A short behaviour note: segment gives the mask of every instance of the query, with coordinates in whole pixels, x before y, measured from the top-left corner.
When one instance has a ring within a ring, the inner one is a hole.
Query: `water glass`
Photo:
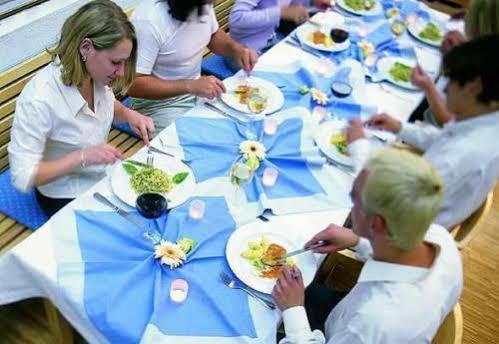
[[[183,279],[176,279],[171,283],[170,292],[170,300],[176,303],[183,303],[187,297],[189,287],[187,281]]]
[[[189,215],[191,219],[195,220],[199,220],[204,217],[205,209],[205,204],[204,200],[196,199],[192,201],[191,202],[189,206]]]

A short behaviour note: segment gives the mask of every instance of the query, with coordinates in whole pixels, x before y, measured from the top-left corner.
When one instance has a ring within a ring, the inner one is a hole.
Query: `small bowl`
[[[160,194],[156,193],[143,193],[137,197],[136,203],[136,207],[139,213],[146,218],[152,219],[160,217],[167,209],[167,201],[165,197]]]
[[[342,43],[346,41],[349,37],[349,35],[348,31],[338,28],[333,28],[335,29],[331,29],[330,34],[331,39],[336,43]]]
[[[331,90],[333,94],[337,97],[342,98],[349,96],[352,92],[352,90],[353,90],[351,85],[345,82],[339,81],[333,81],[331,85]]]

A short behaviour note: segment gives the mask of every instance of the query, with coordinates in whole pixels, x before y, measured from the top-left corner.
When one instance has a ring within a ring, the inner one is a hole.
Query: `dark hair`
[[[174,19],[185,22],[192,12],[197,9],[198,16],[204,15],[203,6],[212,2],[208,0],[168,0],[168,4],[170,9],[170,13]]]
[[[444,75],[448,77],[451,81],[456,81],[462,86],[480,76],[482,84],[482,91],[477,97],[478,101],[486,104],[492,101],[499,101],[499,35],[487,35],[465,43],[456,47],[444,56],[443,65]]]

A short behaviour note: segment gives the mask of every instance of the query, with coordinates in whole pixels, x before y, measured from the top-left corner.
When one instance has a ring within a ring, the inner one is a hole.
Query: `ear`
[[[482,81],[480,76],[477,76],[476,78],[472,80],[467,82],[465,85],[466,91],[470,94],[476,97],[482,92],[483,86]]]
[[[386,222],[384,218],[379,215],[373,215],[371,219],[370,231],[371,230],[373,235],[378,235],[376,236],[383,235],[388,235],[388,232],[386,226]]]
[[[80,54],[83,58],[83,56],[87,57],[94,49],[92,41],[88,38],[84,38],[81,42],[79,48]]]

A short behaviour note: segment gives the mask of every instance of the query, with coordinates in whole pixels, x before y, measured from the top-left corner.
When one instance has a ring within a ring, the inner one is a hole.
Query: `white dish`
[[[346,130],[347,125],[346,121],[337,120],[333,120],[321,124],[315,135],[315,141],[320,150],[329,158],[343,165],[352,167],[353,163],[351,157],[340,153],[336,147],[330,143],[330,138],[333,133],[342,132]]]
[[[439,27],[440,30],[442,34],[442,38],[436,41],[431,40],[420,37],[419,34],[424,30],[426,26],[429,22],[427,21],[421,20],[417,20],[407,27],[408,31],[414,38],[427,44],[435,47],[439,47],[441,44],[446,31],[440,24],[434,21],[430,21],[432,22]]]
[[[272,223],[264,223],[257,221],[243,226],[237,229],[229,238],[226,248],[226,255],[230,268],[239,279],[248,286],[258,291],[265,293],[270,294],[277,280],[260,277],[257,271],[251,264],[249,260],[241,257],[241,253],[248,248],[248,241],[257,241],[264,235],[271,243],[275,243],[285,248],[288,252],[301,248],[292,241],[289,236],[276,230]],[[301,270],[305,286],[309,285],[313,280],[316,270],[317,264],[315,256],[311,252],[307,252],[294,257],[297,266]]]
[[[416,61],[405,58],[395,57],[386,57],[378,60],[377,65],[378,70],[384,79],[400,87],[411,90],[418,90],[420,89],[409,81],[407,82],[395,80],[390,74],[389,72],[393,65],[397,62],[402,63],[413,68],[415,67]]]
[[[335,27],[320,27],[307,25],[303,25],[298,28],[297,33],[297,37],[302,43],[307,45],[315,49],[323,51],[332,52],[336,52],[346,50],[350,45],[350,40],[348,39],[341,43],[336,43],[334,41],[332,47],[328,47],[323,44],[316,44],[309,40],[308,38],[310,34],[317,30],[319,30],[323,33],[329,38],[329,31]],[[345,30],[347,29],[341,28]]]
[[[251,76],[247,80],[247,84],[251,87],[258,87],[263,95],[267,97],[267,105],[260,115],[264,115],[272,113],[281,109],[284,104],[284,97],[281,91],[277,86],[270,82],[261,78]],[[236,96],[234,92],[238,85],[244,84],[245,80],[242,80],[240,76],[234,76],[227,78],[223,81],[227,92],[221,95],[221,99],[225,104],[234,109],[241,112],[251,114],[247,104],[241,104]]]
[[[194,191],[196,183],[192,170],[186,165],[177,159],[157,154],[154,154],[154,167],[161,169],[166,172],[171,179],[176,174],[182,172],[188,172],[189,174],[183,182],[177,185],[168,193],[163,195],[168,199],[168,209],[174,208],[182,204],[187,201]],[[135,207],[138,195],[134,192],[130,185],[130,180],[131,176],[126,172],[121,163],[114,166],[110,176],[111,186],[113,193],[124,202],[133,207]]]
[[[351,8],[346,4],[345,0],[337,0],[336,3],[340,8],[350,13],[361,16],[372,16],[377,15],[382,13],[382,8],[379,1],[375,0],[376,2],[374,6],[370,9],[369,10],[365,10],[357,11]]]

